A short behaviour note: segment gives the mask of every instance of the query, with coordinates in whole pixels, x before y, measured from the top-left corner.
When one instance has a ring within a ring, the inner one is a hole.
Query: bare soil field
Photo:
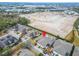
[[[57,35],[63,38],[64,38],[72,31],[74,22],[77,20],[78,16],[68,15],[61,12],[62,13],[58,12],[39,12],[30,14],[21,15],[19,16],[24,17],[25,17],[31,20],[31,24],[28,24],[31,26],[44,31],[51,33],[55,35]]]

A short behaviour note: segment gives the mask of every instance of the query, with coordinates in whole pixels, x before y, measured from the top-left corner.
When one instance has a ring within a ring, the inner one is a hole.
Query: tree
[[[8,17],[2,14],[2,16],[0,13],[0,31],[4,30],[5,29],[13,26],[17,24],[18,23],[23,25],[27,25],[31,22],[29,20],[23,17],[21,17],[17,16],[17,17],[14,15],[8,15]]]
[[[20,17],[18,22],[19,24],[26,25],[30,23],[30,21],[24,17]]]

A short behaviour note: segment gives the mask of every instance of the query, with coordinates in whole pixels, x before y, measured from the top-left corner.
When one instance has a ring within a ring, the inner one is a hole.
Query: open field
[[[20,15],[21,17],[25,17],[31,20],[31,24],[28,24],[31,26],[39,29],[53,34],[56,35],[60,36],[60,37],[64,38],[72,31],[74,22],[75,22],[78,17],[79,16],[67,15],[61,12],[37,12],[39,13],[34,13],[30,14]]]

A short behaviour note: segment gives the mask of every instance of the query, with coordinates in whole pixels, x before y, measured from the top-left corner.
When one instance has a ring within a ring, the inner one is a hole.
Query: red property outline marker
[[[44,37],[46,37],[46,32],[44,30],[42,33],[43,38]]]

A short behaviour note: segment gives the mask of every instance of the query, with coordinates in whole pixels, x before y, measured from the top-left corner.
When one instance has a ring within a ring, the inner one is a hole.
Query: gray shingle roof
[[[62,40],[59,39],[55,41],[54,46],[54,51],[55,51],[60,54],[64,56],[67,54],[71,54],[70,53],[72,49],[73,44],[71,44]]]
[[[35,54],[30,51],[31,50],[25,49],[21,49],[20,57],[21,56],[34,56]]]
[[[18,27],[18,31],[24,31],[22,30],[27,28],[27,27],[23,25],[17,24],[15,27]],[[17,28],[15,28],[15,29],[16,29]]]
[[[79,47],[75,47],[73,54],[73,56],[79,56]]]
[[[0,48],[4,48],[5,46],[0,40]]]
[[[43,37],[45,38],[41,38],[38,42],[40,44],[44,47],[46,47],[47,44],[50,44],[51,45],[55,40],[56,39],[52,39],[48,37]]]

